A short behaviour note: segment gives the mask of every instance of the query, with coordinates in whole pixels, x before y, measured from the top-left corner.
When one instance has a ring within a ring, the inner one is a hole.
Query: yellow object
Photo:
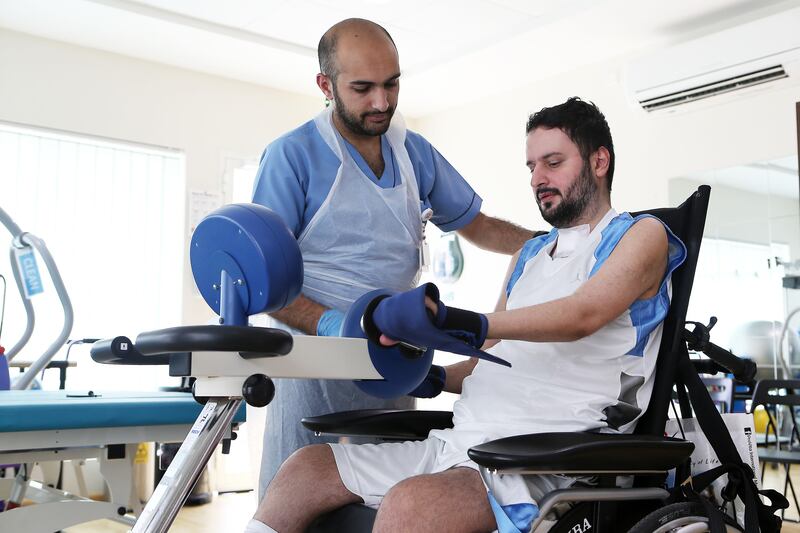
[[[149,455],[149,451],[147,443],[139,443],[136,452],[134,460],[134,464],[146,464],[148,460]]]
[[[754,429],[757,434],[762,434],[766,432],[767,425],[769,420],[769,415],[763,406],[758,406],[753,413],[754,421]]]

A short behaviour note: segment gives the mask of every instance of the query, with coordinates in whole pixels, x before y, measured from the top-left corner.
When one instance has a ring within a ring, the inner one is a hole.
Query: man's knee
[[[335,460],[331,448],[326,444],[313,444],[296,450],[281,466],[276,478],[287,476],[294,478],[310,476],[318,479],[322,475],[330,473],[336,469]]]
[[[349,503],[354,503],[360,499],[345,488],[341,481],[331,448],[326,444],[307,446],[296,451],[284,462],[263,498],[255,515],[255,519],[271,526],[278,531],[292,530],[299,524],[306,524],[320,514]]]
[[[390,515],[396,518],[403,517],[412,517],[419,512],[424,505],[431,503],[430,494],[431,488],[427,482],[430,475],[421,475],[412,477],[401,481],[389,490],[381,501],[380,508],[381,514]]]
[[[309,464],[318,465],[332,463],[334,462],[333,454],[329,445],[325,444],[313,444],[302,447],[291,454],[284,464],[290,463],[297,464]]]
[[[484,485],[476,471],[466,468],[457,468],[443,473],[416,476],[402,481],[389,490],[381,502],[376,519],[376,531],[407,531],[413,529],[419,531],[492,531],[495,527],[494,517],[487,499]]]

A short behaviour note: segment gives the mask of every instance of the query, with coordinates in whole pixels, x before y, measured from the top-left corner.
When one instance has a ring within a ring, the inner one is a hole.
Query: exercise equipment
[[[370,359],[375,368],[385,378],[380,381],[373,381],[361,380],[355,382],[357,387],[368,394],[381,398],[392,398],[411,392],[424,380],[432,363],[434,349],[422,349],[402,343],[396,347],[386,348],[373,343],[369,347]],[[394,291],[379,289],[367,293],[354,302],[346,314],[342,326],[342,336],[347,337],[367,339],[367,335],[362,325],[362,319],[365,312],[378,298],[394,295]]]
[[[26,327],[20,339],[4,353],[9,363],[17,356],[31,338],[35,323],[35,312],[30,299],[44,291],[34,251],[38,253],[44,262],[62,306],[64,317],[62,328],[57,337],[39,357],[35,359],[26,372],[12,382],[11,389],[22,390],[30,388],[36,376],[44,369],[67,340],[73,325],[73,311],[70,299],[55,262],[43,240],[28,232],[23,232],[7,212],[0,208],[0,221],[12,235],[12,243],[10,249],[10,263],[27,317]]]
[[[141,333],[132,344],[128,339],[111,339],[96,343],[91,352],[94,361],[110,364],[168,364],[171,376],[194,376],[193,395],[204,406],[193,427],[132,529],[134,533],[167,531],[211,454],[224,436],[243,401],[258,407],[269,404],[274,392],[273,378],[353,379],[368,393],[381,397],[400,396],[414,390],[426,376],[431,364],[433,351],[423,347],[410,346],[386,348],[367,341],[360,325],[363,309],[373,299],[366,297],[356,303],[345,321],[348,338],[293,336],[283,330],[247,326],[247,316],[277,310],[291,303],[301,291],[303,279],[303,263],[296,240],[280,218],[267,208],[251,204],[232,204],[214,211],[198,225],[191,240],[190,262],[197,286],[206,303],[219,315],[218,325],[176,327]]]

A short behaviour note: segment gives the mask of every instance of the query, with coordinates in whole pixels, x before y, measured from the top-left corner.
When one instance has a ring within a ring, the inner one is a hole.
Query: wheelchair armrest
[[[368,409],[332,413],[324,415],[303,418],[301,422],[308,429],[318,434],[371,437],[398,440],[417,440],[426,438],[430,430],[452,428],[452,411],[392,410]]]
[[[605,473],[661,473],[676,467],[690,456],[694,448],[693,442],[673,438],[648,435],[584,433],[542,433],[507,437],[476,446],[468,450],[469,457],[479,465],[502,472],[529,473],[598,474]]]

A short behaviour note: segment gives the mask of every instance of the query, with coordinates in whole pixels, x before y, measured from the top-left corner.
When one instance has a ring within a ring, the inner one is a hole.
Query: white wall
[[[416,119],[412,124],[427,136],[462,172],[483,196],[488,210],[527,224],[539,223],[538,211],[533,203],[524,156],[525,124],[528,114],[545,106],[555,105],[574,95],[595,102],[605,114],[611,127],[617,158],[612,201],[618,209],[638,209],[662,204],[667,201],[667,182],[670,178],[700,171],[771,159],[796,153],[795,102],[800,101],[800,85],[781,85],[717,104],[696,106],[691,111],[655,116],[636,111],[627,101],[619,77],[622,60],[588,68],[456,108]],[[531,66],[535,68],[535,53],[531,52]],[[469,90],[468,86],[448,90]]]
[[[424,134],[458,168],[484,198],[484,211],[530,227],[546,228],[533,201],[524,160],[524,126],[528,113],[576,94],[596,102],[607,116],[614,136],[618,160],[612,201],[620,211],[668,204],[668,179],[706,170],[777,158],[796,152],[794,102],[800,99],[800,87],[794,85],[762,90],[742,98],[671,115],[650,116],[635,110],[627,103],[619,77],[621,59],[509,91],[463,106],[408,120],[411,127]],[[227,158],[258,156],[267,142],[311,117],[320,108],[321,100],[12,32],[0,30],[0,120],[16,122],[183,149],[186,155],[188,190],[218,191]],[[465,246],[466,268],[460,286],[479,287],[469,295],[458,288],[459,304],[488,310],[494,303],[507,259]],[[202,323],[212,314],[196,295],[187,262],[184,279],[184,323]],[[531,52],[531,63],[519,68],[535,68],[536,52]],[[435,88],[439,90],[470,90],[466,87]]]
[[[470,104],[416,119],[410,124],[426,136],[466,177],[484,199],[484,211],[536,229],[549,229],[541,219],[530,189],[524,151],[525,124],[529,114],[543,107],[558,104],[573,94],[595,102],[606,115],[613,135],[617,159],[611,203],[620,211],[668,205],[668,182],[671,178],[708,170],[773,159],[796,153],[795,102],[800,100],[800,85],[783,85],[760,90],[732,100],[721,97],[722,103],[700,105],[672,115],[648,115],[631,107],[626,99],[620,77],[623,60],[619,59],[502,93]],[[500,262],[495,257],[489,258],[467,245],[465,271],[459,287],[499,287],[503,272],[497,272]],[[536,68],[536,54],[553,52],[531,50],[530,64],[518,68]],[[468,91],[469,87],[435,88],[441,90]],[[480,304],[483,309],[492,302],[484,296]]]
[[[321,107],[321,100],[258,86],[39,38],[0,29],[0,120],[182,149],[186,156],[187,189],[214,192],[220,189],[227,158],[258,157],[269,141],[308,119]],[[196,293],[186,258],[184,272],[184,324],[204,323],[212,313]],[[254,70],[270,65],[253,65]]]

